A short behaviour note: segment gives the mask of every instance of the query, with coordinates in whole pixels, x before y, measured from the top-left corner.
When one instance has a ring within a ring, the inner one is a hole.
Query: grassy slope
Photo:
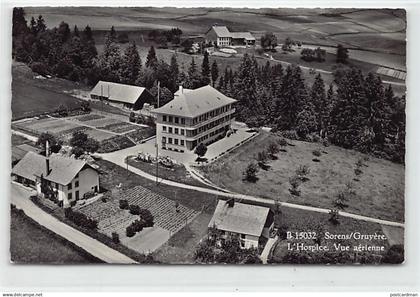
[[[184,189],[174,187],[161,184],[156,185],[154,181],[149,180],[126,170],[126,169],[105,160],[98,160],[97,163],[100,167],[100,186],[106,190],[110,190],[121,183],[123,189],[127,189],[139,185],[164,196],[169,199],[176,201],[195,210],[200,211],[204,208],[204,212],[212,213],[214,209],[215,205],[216,196],[210,194]]]
[[[279,152],[278,160],[270,161],[271,168],[267,171],[261,170],[258,174],[259,179],[255,184],[242,181],[244,170],[248,163],[254,160],[257,153],[267,147],[272,141],[276,141],[277,137],[269,133],[262,133],[261,135],[210,165],[202,168],[204,175],[220,186],[236,192],[265,197],[287,202],[327,208],[332,208],[332,202],[337,196],[338,191],[344,188],[347,182],[352,182],[358,196],[349,202],[349,206],[346,211],[358,214],[397,221],[404,221],[404,166],[376,158],[371,158],[362,169],[363,173],[358,177],[361,181],[353,181],[355,164],[363,154],[350,150],[346,150],[335,146],[325,147],[318,144],[296,141],[288,141],[296,146],[287,146],[287,152]],[[305,164],[309,166],[310,172],[308,176],[309,180],[300,186],[302,192],[300,197],[292,196],[288,190],[290,186],[288,181],[298,167]],[[316,149],[327,152],[318,157],[322,162],[316,163],[311,160],[316,157],[311,152]],[[224,162],[224,171],[218,170],[220,162]]]
[[[28,217],[21,211],[14,209],[11,212],[11,236],[10,244],[11,260],[16,263],[39,264],[43,263],[52,264],[66,264],[101,263],[99,260],[88,254],[75,245],[40,225]]]

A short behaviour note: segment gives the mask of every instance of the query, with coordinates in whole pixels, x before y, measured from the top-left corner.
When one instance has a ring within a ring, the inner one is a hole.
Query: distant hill
[[[305,43],[335,46],[338,42],[350,47],[405,55],[405,42],[406,16],[404,10],[374,9],[242,9],[232,8],[228,9],[216,8],[153,8],[149,7],[137,8],[81,7],[25,7],[28,21],[32,16],[44,15],[48,27],[57,26],[62,20],[72,26],[77,25],[79,29],[89,25],[95,30],[107,30],[113,25],[118,31],[123,31],[160,29],[164,30],[174,27],[178,27],[188,34],[204,34],[208,27],[214,24],[225,24],[233,30],[245,30],[253,32],[257,37],[267,31],[273,31],[281,41],[288,36]]]

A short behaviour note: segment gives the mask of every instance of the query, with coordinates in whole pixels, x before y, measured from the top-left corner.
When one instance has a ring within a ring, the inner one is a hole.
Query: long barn
[[[136,110],[142,109],[144,103],[155,104],[155,98],[146,88],[137,86],[123,84],[103,81],[99,81],[96,85],[91,91],[90,96],[92,99],[103,100],[119,105],[123,107],[131,109]]]

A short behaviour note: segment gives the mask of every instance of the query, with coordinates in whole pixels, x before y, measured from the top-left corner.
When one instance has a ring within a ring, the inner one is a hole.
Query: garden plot
[[[154,217],[155,225],[169,231],[173,234],[177,232],[194,219],[200,212],[199,212],[179,204],[177,208],[176,202],[140,186],[135,187],[124,191],[118,195],[119,199],[126,199],[131,204],[139,205],[142,208],[148,209]]]
[[[91,126],[93,126],[99,128],[104,127],[111,124],[122,123],[120,120],[112,118],[108,118],[93,119],[93,120],[84,121],[84,124]]]
[[[85,132],[88,136],[93,138],[100,142],[107,140],[115,136],[114,134],[101,130],[91,129],[93,128],[88,128]]]
[[[156,131],[156,129],[152,127],[144,127],[136,126],[136,127],[135,131],[132,131],[125,134],[127,136],[131,139],[137,143],[141,143],[143,140],[155,135]]]
[[[92,113],[87,115],[76,116],[71,119],[74,119],[83,122],[98,119],[102,119],[106,117],[98,114],[94,114]]]
[[[102,202],[101,200],[98,200],[85,206],[80,206],[79,211],[83,213],[89,217],[94,219],[98,221],[98,230],[103,233],[109,236],[114,232],[118,233],[120,236],[125,233],[125,228],[133,222],[138,216],[131,215],[128,211],[120,209],[118,205],[115,201]]]
[[[118,123],[110,124],[101,128],[107,130],[114,132],[115,133],[126,133],[132,131],[134,131],[138,126],[132,124],[127,122],[122,122]]]

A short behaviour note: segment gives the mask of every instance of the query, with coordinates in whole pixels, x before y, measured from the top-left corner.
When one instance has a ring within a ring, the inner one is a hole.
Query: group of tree
[[[303,48],[301,52],[301,59],[308,62],[316,61],[319,62],[324,62],[326,57],[326,51],[324,50],[319,47],[315,49],[305,48]]]
[[[82,131],[78,131],[74,132],[71,139],[70,140],[70,144],[72,147],[72,154],[74,154],[76,158],[80,157],[82,155],[87,152],[88,153],[92,153],[96,152],[99,148],[99,142],[93,138],[92,137],[88,137],[88,135]]]
[[[238,120],[246,122],[251,127],[269,126],[280,131],[295,131],[299,139],[307,139],[312,135],[344,148],[355,149],[365,153],[369,153],[398,162],[403,162],[405,151],[405,96],[399,97],[395,96],[391,85],[385,88],[380,77],[373,74],[363,75],[360,70],[353,68],[347,68],[340,72],[340,76],[335,78],[335,87],[331,84],[327,89],[321,74],[316,75],[313,84],[308,86],[305,81],[301,68],[290,64],[285,70],[280,64],[268,62],[264,65],[259,65],[254,57],[245,53],[236,71],[226,67],[218,82],[217,89],[227,95],[238,100],[236,107],[236,116]]]
[[[90,77],[93,73],[93,61],[97,54],[91,28],[87,25],[81,33],[76,25],[72,30],[67,23],[61,21],[60,26],[48,29],[46,26],[45,21],[41,15],[36,19],[32,17],[28,26],[23,8],[14,8],[13,13],[13,57],[18,61],[26,63],[31,66],[33,70],[42,75],[53,75],[75,81],[89,81]]]
[[[167,47],[167,43],[171,43],[175,45],[179,45],[181,42],[181,37],[183,33],[181,29],[177,28],[172,28],[169,30],[164,31],[160,30],[153,30],[148,33],[148,39],[153,41],[161,47]]]

